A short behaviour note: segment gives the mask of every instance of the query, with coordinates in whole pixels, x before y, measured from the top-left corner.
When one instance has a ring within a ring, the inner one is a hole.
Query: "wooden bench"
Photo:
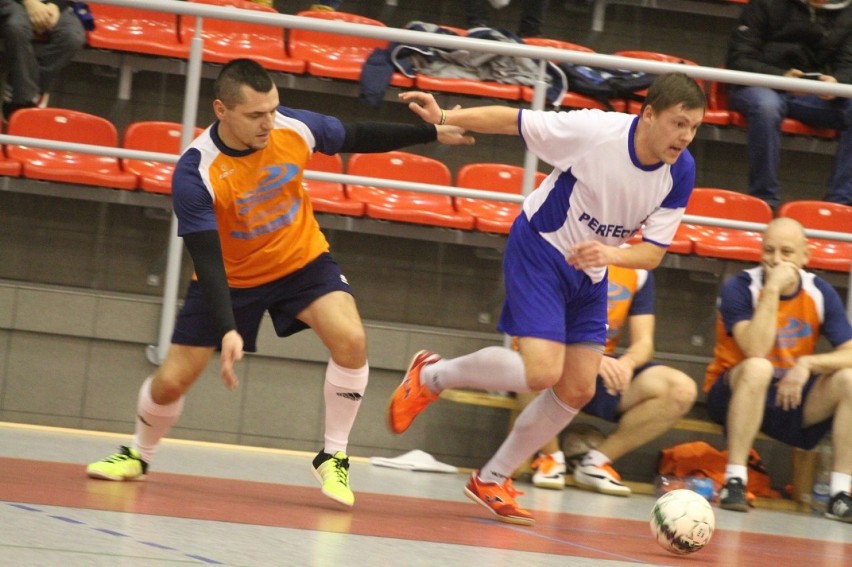
[[[793,447],[792,456],[792,500],[759,499],[757,505],[762,508],[782,509],[798,511],[809,511],[811,490],[814,481],[817,463],[817,453]],[[509,410],[514,418],[520,410],[520,402],[513,396],[497,393],[457,389],[451,389],[441,392],[441,399],[457,403]],[[724,436],[724,431],[720,424],[697,418],[685,417],[678,421],[673,430],[696,432]],[[653,487],[651,483],[625,482],[637,494],[653,494]],[[566,485],[573,485],[573,479],[569,474],[566,478]],[[759,432],[758,439],[770,440],[771,438]]]

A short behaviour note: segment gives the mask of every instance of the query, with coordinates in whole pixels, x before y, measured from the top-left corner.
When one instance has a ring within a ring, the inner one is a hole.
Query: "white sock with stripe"
[[[336,364],[333,360],[329,360],[326,372],[323,392],[325,404],[325,420],[324,451],[332,455],[339,451],[346,452],[350,433],[360,406],[368,382],[369,364],[357,369],[345,368]]]
[[[542,392],[521,412],[508,436],[492,458],[480,469],[479,478],[484,482],[497,482],[501,484],[511,477],[515,470],[540,447],[553,438],[567,426],[577,414],[578,410],[567,405],[558,398],[552,388]]]
[[[145,462],[150,463],[161,440],[178,420],[184,407],[184,395],[171,404],[161,405],[154,402],[151,396],[151,384],[154,377],[150,376],[143,382],[139,392],[135,433],[132,446],[139,452],[141,457]]]

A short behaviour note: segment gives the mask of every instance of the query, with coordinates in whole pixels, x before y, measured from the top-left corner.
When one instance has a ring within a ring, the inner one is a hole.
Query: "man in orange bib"
[[[214,85],[216,120],[182,154],[173,175],[172,194],[180,232],[197,270],[177,320],[166,361],[143,384],[139,394],[135,436],[132,445],[87,467],[89,477],[113,480],[143,479],[158,444],[181,414],[185,394],[202,373],[215,350],[220,348],[221,376],[227,388],[234,389],[239,383],[233,367],[245,350],[253,353],[261,318],[268,311],[278,336],[286,337],[310,326],[330,351],[324,386],[325,416],[324,446],[313,461],[313,470],[325,495],[347,508],[355,503],[349,484],[347,442],[369,378],[365,333],[349,284],[329,252],[329,245],[321,231],[302,183],[303,170],[312,153],[381,152],[436,140],[450,144],[474,143],[460,128],[425,124],[345,123],[331,116],[279,106],[279,93],[266,69],[250,59],[237,59],[224,66]]]

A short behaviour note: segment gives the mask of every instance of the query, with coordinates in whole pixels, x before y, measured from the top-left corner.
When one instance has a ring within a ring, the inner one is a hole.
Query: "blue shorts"
[[[775,403],[778,381],[785,375],[786,370],[776,369],[764,402],[764,416],[760,431],[773,438],[792,446],[808,450],[813,449],[831,428],[833,423],[833,418],[803,429],[803,406],[811,389],[820,375],[812,374],[802,389],[802,403],[794,410],[785,410]],[[706,402],[709,415],[715,422],[725,425],[732,392],[727,382],[729,371],[720,374],[708,393]]]
[[[585,273],[570,266],[560,252],[531,228],[524,214],[520,214],[513,224],[503,257],[503,269],[506,294],[498,330],[515,337],[533,337],[551,340],[564,344],[593,343],[605,345],[606,337],[608,283],[606,278],[594,284]]]
[[[582,412],[589,415],[595,416],[610,422],[615,423],[619,420],[621,415],[617,409],[622,397],[622,393],[612,394],[607,391],[602,377],[599,374],[596,380],[596,388],[594,396],[586,405],[581,408]],[[634,379],[645,370],[658,364],[654,362],[650,362],[634,369],[632,380]]]
[[[230,293],[237,329],[244,341],[244,351],[255,352],[257,335],[264,312],[269,311],[277,336],[287,337],[308,327],[295,317],[318,298],[334,291],[352,292],[339,267],[329,253],[324,253],[301,269],[278,280],[254,288],[231,288]],[[190,283],[184,304],[178,316],[171,343],[193,346],[218,347],[221,340],[197,280]]]

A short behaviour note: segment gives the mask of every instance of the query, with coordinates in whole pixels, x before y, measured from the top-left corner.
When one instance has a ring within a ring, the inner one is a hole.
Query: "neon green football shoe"
[[[354,495],[349,486],[349,458],[343,451],[338,451],[333,456],[321,450],[313,460],[313,473],[322,486],[322,493],[343,506],[350,507],[354,505]]]
[[[135,449],[124,446],[121,446],[119,452],[109,456],[102,460],[88,465],[87,470],[87,475],[92,478],[117,481],[132,480],[144,480],[149,464],[142,460],[140,455]]]

